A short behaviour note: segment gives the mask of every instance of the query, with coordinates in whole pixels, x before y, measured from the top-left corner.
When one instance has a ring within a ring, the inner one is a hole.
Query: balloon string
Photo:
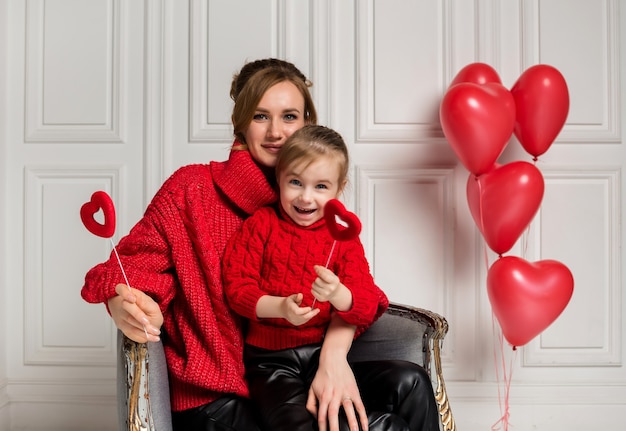
[[[504,339],[501,331],[496,331],[496,319],[492,313],[492,330],[495,338],[497,338],[502,367],[503,373],[501,382],[498,370],[499,369],[498,352],[494,344],[494,359],[496,375],[496,379],[498,390],[498,397],[501,416],[491,427],[492,431],[502,430],[503,431],[508,431],[509,427],[510,408],[510,388],[512,376],[513,365],[517,355],[517,349],[513,346],[514,355],[511,357],[509,367],[510,372],[507,374],[507,365],[505,359]],[[501,384],[503,387],[501,391]]]
[[[530,224],[529,224],[526,229],[525,233],[522,237],[523,244],[522,249],[522,255],[525,259],[528,253],[528,248],[530,232]]]
[[[475,181],[477,182],[479,191],[479,203],[480,225],[480,232],[484,232],[483,208],[482,190],[482,186],[479,177],[475,177]],[[488,253],[486,243],[483,243],[483,256],[485,261],[485,265],[487,270],[489,269],[489,264]]]
[[[328,257],[327,261],[325,265],[325,268],[328,268],[330,263],[331,258],[337,242],[338,241],[334,240]],[[316,299],[315,297],[311,307],[313,309],[316,303]]]
[[[482,186],[480,179],[478,176],[474,178],[478,185],[478,189],[479,193],[478,192],[479,200],[479,204],[480,224],[480,228],[481,232],[484,232],[483,205]]]
[[[127,277],[120,258],[115,245],[112,238],[110,237],[111,244],[116,257],[123,276],[126,284],[128,288],[129,293],[133,294],[132,293],[131,287]],[[142,325],[146,338],[147,340],[148,338],[148,334],[145,325]]]

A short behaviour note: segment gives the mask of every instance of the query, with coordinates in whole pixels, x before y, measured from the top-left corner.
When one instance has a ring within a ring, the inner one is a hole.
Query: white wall
[[[0,346],[0,429],[115,429],[114,329],[103,307],[84,303],[79,295],[85,270],[106,257],[111,245],[85,232],[78,217],[79,206],[97,189],[110,191],[118,210],[117,239],[130,229],[161,182],[180,164],[225,158],[231,140],[229,87],[231,76],[247,60],[276,55],[294,61],[311,79],[321,122],[339,130],[351,147],[353,166],[348,202],[364,222],[363,238],[376,279],[393,300],[431,309],[447,317],[451,328],[444,345],[444,368],[452,408],[459,430],[487,430],[500,417],[498,388],[503,380],[494,356],[491,310],[485,287],[487,267],[496,257],[486,249],[466,207],[465,184],[468,175],[444,139],[438,120],[438,105],[449,82],[464,65],[480,61],[493,65],[509,89],[525,69],[540,62],[558,67],[568,82],[571,104],[568,120],[557,140],[537,164],[547,183],[541,211],[520,243],[508,253],[531,260],[556,259],[566,264],[575,275],[575,293],[569,306],[552,326],[515,354],[505,345],[505,359],[511,360],[510,423],[520,430],[581,430],[617,427],[626,421],[625,324],[626,298],[621,268],[625,267],[623,222],[626,211],[624,82],[626,51],[626,3],[621,0],[485,0],[463,1],[401,0],[262,0],[238,1],[0,0],[0,26],[9,36],[0,41],[0,86],[7,106],[0,105],[1,134],[0,223],[4,248],[0,249]],[[513,138],[500,161],[530,160]]]

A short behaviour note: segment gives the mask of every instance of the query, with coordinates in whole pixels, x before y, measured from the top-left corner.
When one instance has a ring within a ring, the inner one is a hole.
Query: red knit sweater
[[[172,410],[180,411],[208,403],[229,392],[247,397],[248,391],[244,378],[242,333],[240,320],[228,307],[224,297],[221,274],[221,261],[226,243],[233,233],[239,229],[244,219],[260,207],[275,202],[277,195],[260,168],[253,162],[248,151],[232,151],[229,160],[224,162],[213,162],[209,165],[192,165],[181,168],[168,179],[154,197],[143,217],[120,242],[117,249],[131,285],[146,292],[158,302],[164,315],[162,334],[170,380]],[[115,285],[125,282],[113,253],[109,260],[93,268],[87,273],[81,295],[88,302],[105,302],[115,295]]]
[[[290,218],[274,207],[266,207],[259,210],[244,222],[242,229],[233,236],[227,246],[223,262],[224,285],[229,304],[235,311],[250,320],[245,343],[261,348],[276,350],[322,342],[333,309],[329,302],[317,302],[315,306],[320,308],[320,313],[304,325],[295,326],[285,319],[260,319],[256,317],[256,304],[262,295],[288,296],[300,292],[304,294],[303,305],[311,305],[314,298],[311,292],[311,286],[317,276],[313,265],[325,266],[333,244],[333,240],[323,219],[307,228],[296,225]],[[357,326],[357,336],[368,327],[386,310],[388,303],[387,296],[374,284],[360,239],[336,243],[328,268],[332,270],[352,293],[353,303],[351,310],[338,313],[346,322]]]

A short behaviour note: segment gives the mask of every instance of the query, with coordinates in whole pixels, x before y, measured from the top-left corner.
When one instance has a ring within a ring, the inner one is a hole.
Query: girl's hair
[[[349,165],[349,157],[347,147],[341,135],[332,129],[321,125],[306,125],[293,133],[285,142],[279,151],[275,170],[277,178],[288,169],[295,164],[305,163],[305,167],[309,165],[321,156],[333,156],[339,166],[339,186],[341,190],[347,181]]]
[[[304,97],[304,118],[306,124],[317,124],[317,114],[309,88],[313,85],[300,70],[293,64],[284,60],[272,58],[255,61],[245,64],[239,73],[234,75],[231,85],[230,95],[235,103],[233,108],[232,119],[235,138],[245,145],[245,132],[252,121],[258,105],[266,91],[276,84],[287,81],[293,83]]]

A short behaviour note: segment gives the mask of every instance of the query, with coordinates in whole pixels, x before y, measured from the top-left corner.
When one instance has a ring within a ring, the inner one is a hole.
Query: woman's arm
[[[367,415],[352,371],[347,360],[347,356],[355,334],[356,326],[347,324],[339,315],[333,314],[321,350],[318,370],[310,387],[307,408],[317,418],[320,431],[339,431],[338,418],[340,407],[343,406],[347,416],[349,425],[351,430],[358,430],[358,422],[361,423],[362,430],[367,431],[368,427]]]

